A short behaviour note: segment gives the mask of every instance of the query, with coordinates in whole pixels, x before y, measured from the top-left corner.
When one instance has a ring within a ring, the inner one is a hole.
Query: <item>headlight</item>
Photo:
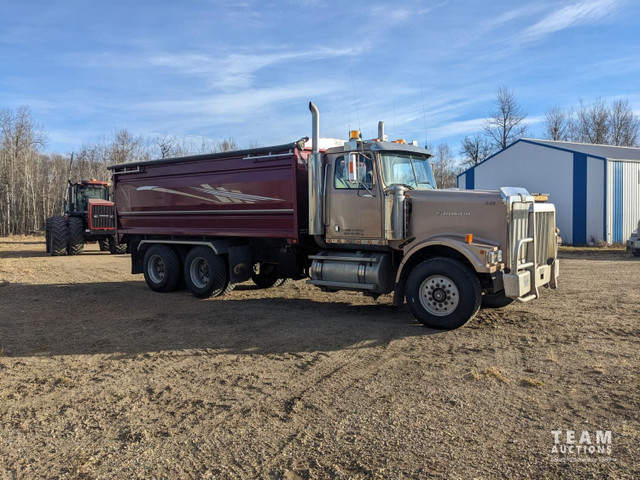
[[[487,264],[491,265],[497,263],[501,263],[503,258],[501,250],[493,250],[495,251],[491,251],[487,252]]]

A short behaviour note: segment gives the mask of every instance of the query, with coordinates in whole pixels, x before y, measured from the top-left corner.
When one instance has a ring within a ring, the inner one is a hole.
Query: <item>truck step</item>
[[[346,282],[340,282],[321,280],[310,280],[307,282],[316,286],[323,287],[339,289],[360,290],[374,290],[377,286],[376,284],[368,283]]]

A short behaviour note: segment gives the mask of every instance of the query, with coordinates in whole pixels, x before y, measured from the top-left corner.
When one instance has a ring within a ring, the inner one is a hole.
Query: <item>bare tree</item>
[[[436,186],[438,189],[456,187],[456,177],[455,162],[448,144],[439,144],[436,150],[435,156],[432,162],[434,177],[436,182]]]
[[[153,142],[160,150],[161,158],[167,158],[176,155],[174,153],[177,149],[177,142],[175,137],[170,135],[164,135],[154,138]]]
[[[496,149],[503,149],[520,137],[524,136],[527,127],[524,121],[526,118],[526,113],[518,103],[513,92],[508,87],[504,86],[499,88],[496,94],[495,104],[496,108],[489,113],[489,117],[485,119],[484,128],[485,133],[493,144]]]
[[[609,128],[610,113],[608,108],[603,100],[599,98],[590,106],[586,106],[582,99],[576,116],[575,140],[580,142],[596,144],[608,144],[610,135]]]
[[[610,111],[609,118],[610,140],[613,145],[624,146],[637,146],[639,138],[640,122],[630,107],[627,99],[620,99],[613,102]]]
[[[571,138],[573,127],[572,112],[561,108],[558,106],[554,106],[546,111],[544,125],[546,137],[551,140],[558,141],[566,141]]]
[[[462,140],[460,152],[464,159],[464,164],[470,166],[475,165],[483,161],[492,153],[492,149],[490,143],[479,134],[477,134],[473,137],[467,136]]]

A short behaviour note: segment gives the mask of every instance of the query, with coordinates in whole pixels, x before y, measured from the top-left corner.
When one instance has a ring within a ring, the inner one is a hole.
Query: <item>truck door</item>
[[[348,163],[345,155],[333,155],[329,157],[326,179],[326,237],[328,242],[339,243],[356,243],[378,245],[382,240],[382,212],[383,198],[372,154],[360,153],[358,159],[358,168],[357,181],[349,181],[347,173]]]

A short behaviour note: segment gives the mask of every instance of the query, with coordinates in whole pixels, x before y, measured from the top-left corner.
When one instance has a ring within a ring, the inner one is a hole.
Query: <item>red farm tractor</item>
[[[66,255],[77,255],[83,252],[85,242],[98,241],[101,251],[109,251],[113,254],[121,254],[126,253],[127,245],[118,243],[115,234],[115,209],[114,204],[110,199],[109,184],[105,182],[94,180],[85,180],[75,183],[69,182],[68,194],[64,210],[64,216],[55,216],[46,219],[45,229],[46,241],[46,252],[53,256]]]

